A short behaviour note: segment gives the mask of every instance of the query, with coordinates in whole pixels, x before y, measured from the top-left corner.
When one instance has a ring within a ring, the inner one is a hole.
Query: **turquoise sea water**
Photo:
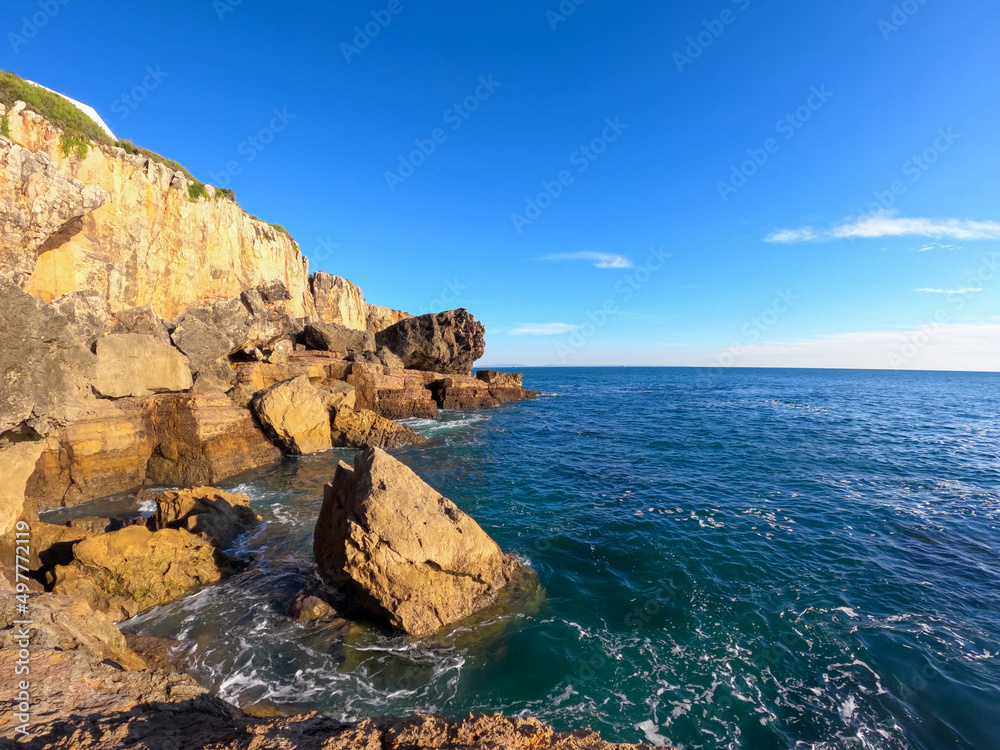
[[[283,613],[289,599],[313,579],[312,531],[325,483],[348,450],[295,459],[238,478],[223,486],[248,494],[267,525],[240,542],[238,553],[253,564],[234,579],[131,621],[137,632],[186,639],[188,665],[198,678],[241,706],[263,701],[345,717],[430,711],[459,716],[471,710],[534,714],[561,729],[589,726],[618,741],[668,741],[684,748],[1000,748],[1000,375],[976,374],[768,370],[606,369],[526,369],[525,385],[546,392],[541,399],[479,413],[446,412],[439,420],[410,421],[432,440],[396,455],[476,519],[503,547],[534,565],[547,592],[542,610],[477,643],[426,644],[375,631],[347,647],[317,625],[291,622]]]

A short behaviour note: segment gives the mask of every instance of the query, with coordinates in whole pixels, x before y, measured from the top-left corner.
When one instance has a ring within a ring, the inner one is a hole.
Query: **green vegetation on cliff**
[[[0,70],[0,104],[7,106],[7,113],[16,101],[24,101],[28,108],[37,113],[63,131],[60,141],[60,146],[64,155],[74,154],[81,159],[85,158],[92,141],[102,145],[122,148],[127,154],[143,156],[163,164],[169,169],[184,174],[188,181],[188,197],[193,201],[209,197],[206,185],[198,180],[181,164],[150,150],[142,148],[127,140],[113,141],[104,130],[90,117],[64,97],[29,82],[8,71]],[[215,188],[214,199],[226,198],[238,204],[234,191],[226,188]],[[10,137],[10,118],[5,114],[0,122],[0,135]],[[287,230],[279,225],[272,225],[275,229],[291,237]]]

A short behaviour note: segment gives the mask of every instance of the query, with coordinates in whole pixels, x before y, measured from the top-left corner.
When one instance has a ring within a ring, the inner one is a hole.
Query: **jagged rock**
[[[429,385],[442,377],[437,374],[412,370],[390,369],[383,366],[354,363],[345,377],[357,390],[357,408],[371,410],[389,419],[399,419],[415,417],[424,418],[437,418],[438,408]]]
[[[82,228],[81,218],[103,205],[109,198],[109,193],[97,187],[85,185],[64,172],[47,154],[37,153],[14,143],[10,139],[0,137],[0,269],[27,281],[34,272],[40,252],[65,242]]]
[[[426,437],[405,426],[367,410],[356,411],[350,408],[342,407],[335,412],[333,420],[333,445],[337,447],[392,449],[427,441]]]
[[[306,326],[300,338],[309,348],[322,351],[337,352],[343,354],[350,352],[375,352],[375,346],[374,336],[370,332],[353,330],[337,323],[313,323]]]
[[[96,343],[97,371],[94,388],[102,396],[113,398],[150,395],[160,393],[186,391],[194,385],[188,358],[175,348],[154,337],[140,334],[115,334],[99,338]]]
[[[31,534],[26,566],[36,579],[44,581],[44,574],[58,565],[69,564],[73,558],[73,549],[76,543],[92,535],[88,530],[43,522],[36,519],[30,522]],[[12,534],[0,539],[0,549],[5,559],[13,560],[15,542]]]
[[[476,372],[475,378],[490,385],[506,387],[519,388],[523,388],[523,377],[522,373],[503,372],[491,370],[480,370]]]
[[[356,404],[356,390],[354,386],[342,381],[328,381],[322,386],[321,393],[325,407],[331,413],[343,408],[354,409]]]
[[[83,602],[49,592],[30,597],[30,614],[33,630],[31,644],[33,650],[73,651],[78,650],[92,654],[101,659],[110,659],[126,669],[141,669],[145,667],[145,661],[129,648],[122,634],[107,615],[93,610]],[[16,630],[13,626],[14,621],[25,619],[16,612],[16,602],[12,596],[5,595],[0,603],[0,649],[16,649],[13,639]],[[59,682],[65,684],[64,679]]]
[[[42,435],[81,416],[91,406],[86,402],[91,396],[90,384],[96,373],[97,358],[75,338],[67,320],[49,306],[25,293],[6,277],[0,275],[0,434],[24,426]]]
[[[325,488],[323,504],[314,534],[314,551],[321,575],[332,585],[348,584],[368,608],[411,635],[428,636],[489,606],[522,566],[515,558],[505,554],[478,524],[398,461],[379,449],[367,449],[356,456],[354,470],[341,461],[332,482]]]
[[[406,319],[376,334],[376,343],[379,348],[384,346],[397,355],[408,369],[431,371],[440,373],[470,375],[474,362],[485,353],[485,327],[463,308],[456,310]]]
[[[386,347],[382,346],[375,353],[377,358],[381,364],[387,368],[402,370],[406,368],[401,358],[396,355]]]
[[[434,399],[441,409],[479,410],[493,408],[505,402],[537,398],[541,393],[524,389],[521,385],[521,373],[498,373],[491,371],[483,371],[487,375],[475,378],[455,375],[442,378],[430,384]]]
[[[389,327],[414,316],[408,313],[380,306],[368,304],[367,309],[367,329],[374,334],[376,334]]]
[[[254,422],[252,413],[235,405],[224,393],[207,393],[203,394],[176,394],[154,397],[147,411],[153,450],[146,471],[146,479],[155,484],[170,486],[197,486],[212,485],[229,477],[280,460],[281,453]]]
[[[75,505],[97,498],[135,490],[146,482],[169,486],[190,486],[211,485],[231,476],[280,460],[281,453],[255,424],[250,411],[238,407],[222,392],[159,395],[145,399],[133,398],[97,402],[95,412],[48,436],[26,490],[26,505],[42,510]]]
[[[295,351],[289,355],[289,360],[281,364],[269,363],[247,362],[235,363],[233,367],[235,385],[230,391],[230,397],[240,406],[248,406],[254,394],[273,385],[305,374],[314,384],[329,381],[343,380],[350,369],[351,365],[335,355],[327,352],[313,351]]]
[[[313,621],[334,616],[337,612],[330,605],[315,595],[309,595],[303,594],[296,597],[291,603],[289,607],[289,616],[300,621]]]
[[[320,322],[339,324],[349,329],[366,332],[368,308],[361,290],[349,281],[318,270],[311,278],[311,287],[315,303],[317,317]]]
[[[193,314],[183,315],[171,335],[171,339],[174,345],[189,358],[192,372],[200,374],[204,373],[225,381],[231,376],[227,358],[235,345],[225,334]]]
[[[155,531],[166,529],[182,529],[201,537],[220,549],[227,549],[236,537],[257,525],[260,521],[249,507],[250,500],[248,496],[240,494],[232,494],[210,487],[199,487],[191,489],[165,492],[153,497],[157,504],[157,510],[149,522],[150,528]]]
[[[267,355],[266,360],[269,363],[279,365],[286,364],[294,350],[294,343],[289,339],[283,339],[273,344],[270,351]]]
[[[15,441],[0,437],[0,464],[3,468],[0,483],[0,538],[9,539],[11,530],[24,513],[26,486],[44,449],[44,441],[23,439]],[[33,508],[29,507],[29,517]]]
[[[254,397],[252,406],[266,432],[289,451],[298,454],[308,454],[330,449],[332,444],[329,414],[319,393],[307,377],[303,375],[263,390]]]
[[[144,415],[145,402],[138,399],[125,399],[117,401],[99,400],[92,413],[49,435],[43,443],[43,450],[25,489],[26,503],[40,511],[72,505],[134,489],[142,484],[146,477],[146,467],[153,450]]]
[[[170,325],[158,315],[152,305],[145,305],[140,307],[119,311],[111,315],[108,333],[132,333],[152,336],[166,344],[171,344]]]
[[[108,333],[110,314],[107,303],[94,290],[83,290],[62,296],[51,303],[53,308],[66,319],[75,338],[91,350],[97,339]]]
[[[93,609],[107,613],[116,620],[128,619],[149,608],[175,600],[194,588],[221,579],[223,572],[216,550],[211,544],[185,531],[168,529],[153,533],[143,526],[131,526],[118,531],[89,537],[75,544],[73,563],[56,567],[52,574],[52,593],[67,595],[90,605]]]

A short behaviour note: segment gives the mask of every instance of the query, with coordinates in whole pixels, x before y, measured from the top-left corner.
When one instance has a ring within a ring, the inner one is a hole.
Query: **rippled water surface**
[[[224,484],[249,496],[267,524],[239,542],[238,554],[252,564],[236,578],[131,621],[134,631],[188,640],[188,663],[195,676],[241,706],[263,701],[347,717],[428,710],[458,716],[471,711],[531,712],[561,729],[589,726],[616,740],[670,742],[685,748],[999,748],[1000,733],[1000,376],[976,374],[731,370],[710,374],[695,369],[527,369],[525,384],[548,395],[483,413],[445,413],[441,419],[410,422],[432,440],[396,455],[471,515],[506,549],[532,562],[548,594],[541,612],[485,636],[428,645],[369,628],[342,637],[321,626],[292,622],[283,614],[290,598],[313,580],[312,531],[326,480],[347,450],[287,461]]]

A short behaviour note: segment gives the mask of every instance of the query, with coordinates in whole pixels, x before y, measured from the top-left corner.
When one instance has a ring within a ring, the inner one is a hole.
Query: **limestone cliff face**
[[[189,199],[186,177],[147,157],[129,155],[119,148],[91,147],[84,158],[62,154],[60,131],[35,113],[14,106],[9,113],[10,139],[0,138],[0,270],[15,274],[21,288],[46,302],[79,290],[95,290],[106,300],[112,313],[151,304],[162,317],[174,318],[189,308],[235,297],[248,288],[269,281],[282,281],[292,295],[289,308],[298,318],[315,315],[307,261],[288,235],[251,216],[226,197]]]

